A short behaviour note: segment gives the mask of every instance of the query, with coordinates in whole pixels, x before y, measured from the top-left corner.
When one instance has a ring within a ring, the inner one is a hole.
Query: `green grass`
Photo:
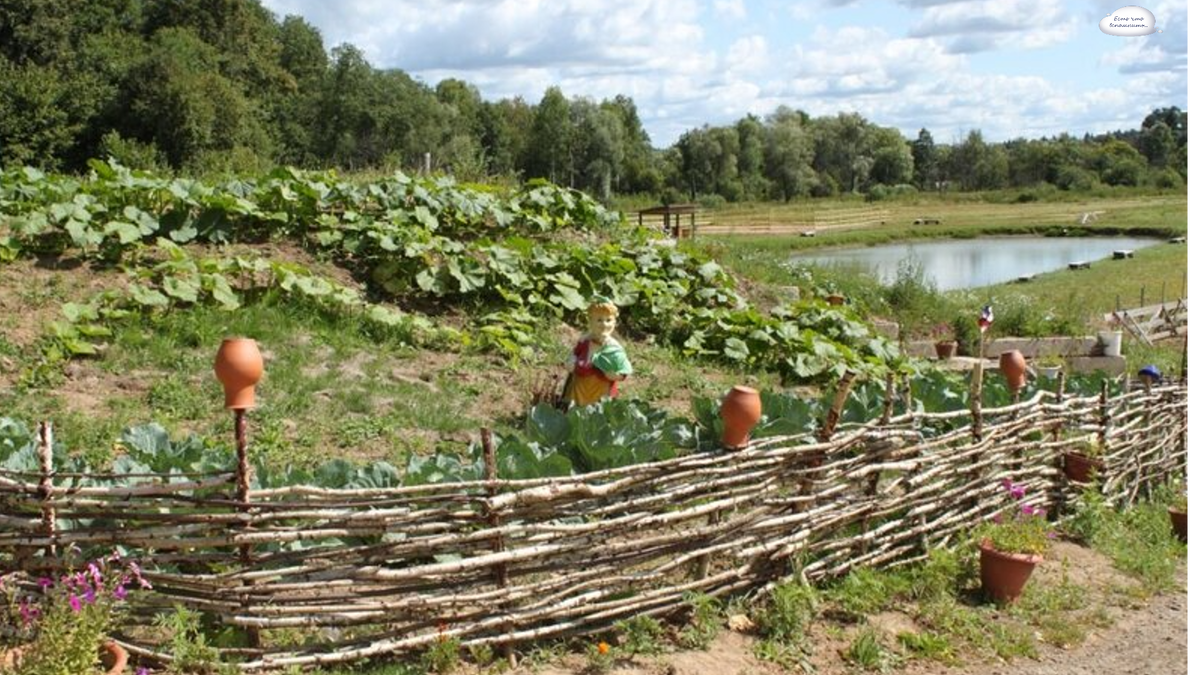
[[[71,384],[34,394],[6,393],[0,400],[4,414],[29,420],[52,419],[58,435],[69,447],[102,456],[123,427],[154,421],[176,433],[193,432],[216,438],[231,436],[230,415],[222,408],[223,393],[212,372],[212,360],[223,336],[240,335],[257,338],[266,360],[266,374],[258,389],[258,407],[249,414],[252,450],[279,461],[302,465],[325,461],[331,448],[340,448],[347,456],[403,462],[409,452],[428,452],[443,436],[469,434],[485,421],[473,412],[481,391],[458,376],[463,369],[492,367],[473,354],[429,371],[432,381],[423,385],[415,377],[393,376],[393,371],[406,371],[425,355],[402,346],[379,341],[352,320],[339,319],[295,305],[266,304],[248,306],[233,314],[203,306],[122,327],[101,359],[72,366],[103,382],[96,410],[78,411],[79,397],[90,392],[66,393],[79,387]]]

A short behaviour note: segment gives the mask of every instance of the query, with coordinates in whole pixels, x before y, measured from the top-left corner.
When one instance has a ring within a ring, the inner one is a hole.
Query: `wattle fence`
[[[909,414],[842,428],[825,443],[801,443],[795,438],[767,438],[738,453],[705,453],[596,473],[543,480],[494,481],[358,490],[300,486],[239,492],[237,474],[140,476],[137,486],[115,486],[111,476],[0,473],[0,566],[36,571],[57,563],[53,554],[73,545],[92,551],[118,546],[142,562],[155,588],[137,597],[117,639],[136,655],[168,661],[162,632],[150,628],[155,616],[178,604],[246,629],[250,646],[220,650],[244,670],[340,663],[392,652],[422,649],[440,639],[457,638],[466,646],[487,644],[502,648],[544,638],[597,631],[633,614],[666,615],[685,608],[689,591],[718,595],[761,589],[797,570],[815,581],[860,566],[881,566],[915,560],[1010,506],[999,482],[1005,477],[1027,486],[1028,502],[1060,513],[1081,491],[1062,473],[1063,453],[1096,443],[1106,462],[1098,484],[1108,501],[1126,503],[1148,488],[1181,474],[1186,466],[1186,383],[1171,383],[1126,393],[1086,397],[1043,391],[1028,401],[999,409],[972,409],[940,414]],[[50,438],[43,438],[43,466],[49,467]]]

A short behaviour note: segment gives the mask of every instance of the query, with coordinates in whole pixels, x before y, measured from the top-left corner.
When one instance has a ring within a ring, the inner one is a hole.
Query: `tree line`
[[[277,17],[255,0],[6,0],[0,4],[0,162],[67,171],[84,171],[87,158],[111,156],[130,166],[197,174],[259,170],[277,164],[356,170],[419,169],[426,165],[466,180],[542,178],[583,189],[605,199],[616,193],[640,193],[670,201],[704,198],[714,200],[792,199],[854,193],[876,196],[915,190],[978,190],[1049,185],[1064,190],[1087,190],[1099,184],[1177,187],[1186,182],[1187,114],[1175,107],[1153,110],[1138,129],[1093,135],[987,142],[977,129],[952,142],[938,142],[923,128],[914,140],[852,112],[817,118],[785,106],[764,117],[748,115],[733,124],[692,129],[666,149],[653,149],[633,99],[622,95],[602,100],[568,96],[550,86],[535,105],[518,97],[487,102],[470,83],[451,78],[430,86],[397,69],[374,68],[359,49],[346,43],[327,50],[319,30],[298,16]]]

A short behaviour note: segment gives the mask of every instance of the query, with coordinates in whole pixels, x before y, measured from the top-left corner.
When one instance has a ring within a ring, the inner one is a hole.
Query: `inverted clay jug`
[[[255,340],[246,338],[229,338],[224,340],[218,352],[214,366],[215,373],[225,390],[226,409],[243,410],[255,407],[255,386],[263,374],[263,360]]]
[[[1022,353],[1018,350],[1010,350],[1002,353],[999,360],[999,368],[1006,378],[1009,388],[1014,392],[1024,387],[1026,380],[1026,361]]]
[[[724,424],[722,443],[726,448],[732,450],[745,448],[749,443],[750,432],[760,419],[762,412],[761,398],[758,391],[752,388],[743,386],[736,386],[731,389],[722,402],[720,414]]]

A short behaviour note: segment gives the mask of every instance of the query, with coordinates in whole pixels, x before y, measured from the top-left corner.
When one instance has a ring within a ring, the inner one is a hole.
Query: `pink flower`
[[[124,585],[118,585],[113,592],[114,597],[118,600],[125,600],[128,594],[128,591]]]
[[[44,589],[51,587],[54,583],[53,580],[47,577],[42,577],[37,582],[38,586]]]
[[[1024,497],[1026,492],[1024,486],[1018,484],[1014,484],[1010,489],[1010,495],[1016,499],[1020,499]]]
[[[102,574],[97,566],[94,562],[88,564],[88,571],[94,584],[99,585],[102,583],[103,579]]]
[[[1021,505],[1020,510],[1023,515],[1030,516],[1034,515],[1034,511],[1033,507],[1027,504],[1023,504],[1025,505]]]
[[[30,605],[26,599],[22,599],[19,606],[19,611],[23,625],[28,626],[34,619],[40,615],[40,610],[36,607]]]
[[[139,667],[136,672],[135,675],[149,675],[150,671],[146,667],[142,666],[144,667]]]
[[[1002,481],[1002,485],[1006,490],[1011,492],[1013,485],[1012,479],[1006,477]]]
[[[84,592],[84,601],[88,604],[94,604],[96,600],[96,593],[94,588],[88,587]]]
[[[999,514],[994,515],[992,519],[993,523],[1002,524],[1004,520],[1003,514]]]
[[[74,594],[70,594],[68,599],[68,603],[71,608],[72,612],[77,613],[82,610],[82,604],[79,597]]]

